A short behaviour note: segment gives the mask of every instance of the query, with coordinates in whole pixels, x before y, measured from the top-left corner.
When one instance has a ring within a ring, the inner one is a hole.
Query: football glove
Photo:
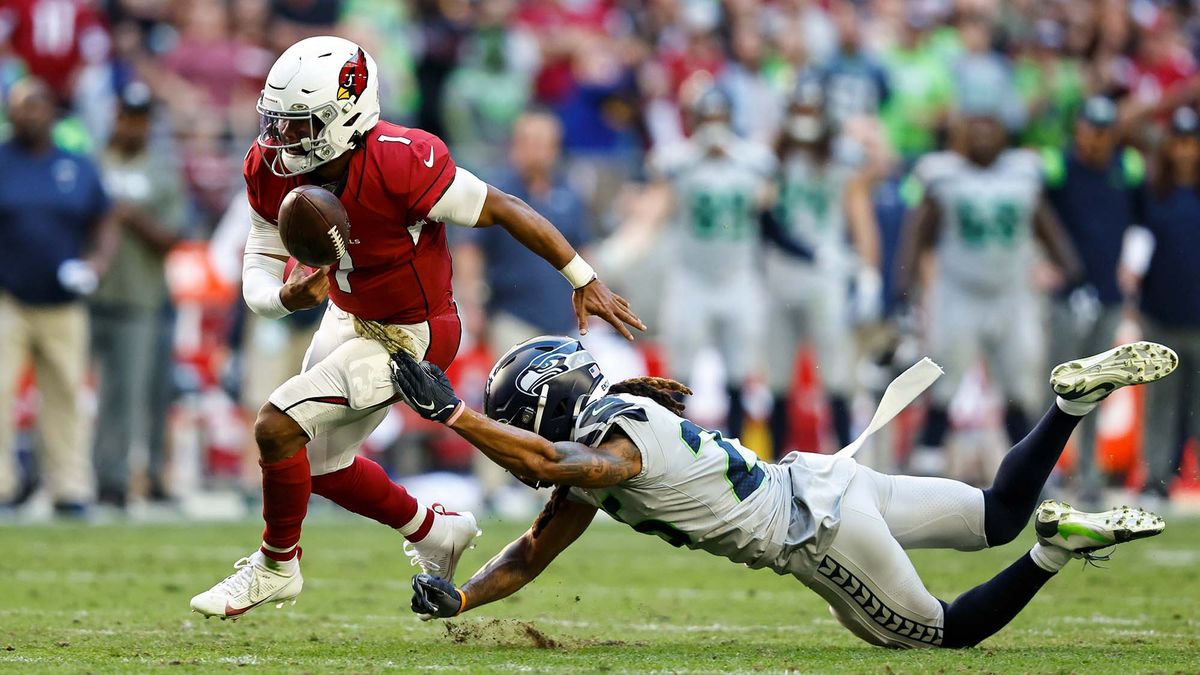
[[[414,576],[412,580],[412,587],[414,592],[411,603],[411,608],[413,612],[419,615],[422,620],[429,620],[435,618],[448,618],[457,615],[462,609],[463,596],[453,583],[439,577],[423,573]]]
[[[419,362],[406,352],[400,351],[392,356],[390,367],[393,382],[404,401],[408,405],[423,418],[441,423],[446,423],[462,403],[448,379],[439,367],[426,361]]]

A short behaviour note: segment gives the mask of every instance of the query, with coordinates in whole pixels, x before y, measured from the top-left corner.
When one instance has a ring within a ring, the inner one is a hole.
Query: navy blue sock
[[[727,437],[732,438],[740,438],[743,430],[744,418],[743,391],[740,386],[727,385],[726,390],[728,398],[728,409],[726,423],[727,433]]]
[[[971,647],[997,632],[1011,621],[1054,574],[1039,567],[1027,552],[1014,563],[988,581],[964,593],[948,606],[944,601],[944,629],[942,647],[949,648]]]
[[[1006,406],[1004,416],[1004,424],[1010,445],[1015,444],[1029,434],[1031,426],[1028,415],[1023,407],[1011,403]]]
[[[769,425],[774,459],[778,460],[782,457],[788,446],[790,439],[790,408],[787,394],[776,394],[773,403],[769,420]]]
[[[944,407],[936,404],[931,404],[926,415],[919,445],[927,447],[941,448],[949,428],[948,410]]]
[[[833,428],[839,448],[844,447],[852,441],[851,434],[851,414],[849,400],[843,395],[831,395],[828,400]]]
[[[1083,418],[1063,412],[1054,404],[1033,430],[1013,446],[1002,461],[992,486],[984,491],[985,507],[985,534],[989,546],[996,546],[1012,541],[1026,525],[1038,503],[1044,486],[1077,424]]]

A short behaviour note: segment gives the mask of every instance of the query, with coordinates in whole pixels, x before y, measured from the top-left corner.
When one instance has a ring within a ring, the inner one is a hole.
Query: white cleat
[[[1178,364],[1178,357],[1174,351],[1163,345],[1151,342],[1142,341],[1122,345],[1097,355],[1066,362],[1057,366],[1052,370],[1050,382],[1055,393],[1063,399],[1085,403],[1094,403],[1102,400],[1118,388],[1155,381],[1164,377],[1174,371]]]
[[[192,598],[191,609],[207,617],[217,616],[223,619],[234,619],[263,603],[274,603],[279,609],[289,600],[293,605],[302,589],[303,579],[299,569],[299,559],[281,563],[269,559],[260,550],[248,557],[240,559],[234,566],[236,571],[210,589]]]
[[[411,558],[411,564],[419,566],[423,572],[453,582],[453,577],[460,557],[466,550],[474,547],[474,539],[482,534],[478,527],[475,517],[469,512],[447,512],[442,504],[435,504],[430,508],[438,514],[435,524],[426,537],[419,542],[404,542],[404,553]]]
[[[1043,545],[1053,546],[1072,552],[1074,557],[1092,560],[1106,560],[1109,556],[1095,554],[1098,550],[1129,541],[1150,537],[1160,534],[1165,528],[1165,523],[1158,515],[1139,508],[1122,507],[1103,512],[1091,513],[1076,510],[1067,503],[1055,500],[1045,500],[1038,509],[1034,526],[1039,540]]]

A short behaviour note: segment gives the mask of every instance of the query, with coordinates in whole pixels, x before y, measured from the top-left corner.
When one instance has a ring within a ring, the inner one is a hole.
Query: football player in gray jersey
[[[736,135],[730,125],[731,102],[722,90],[713,87],[702,92],[690,109],[694,127],[687,141],[655,149],[647,162],[656,182],[651,191],[661,205],[654,226],[668,221],[673,225],[667,230],[673,254],[666,262],[662,325],[669,370],[678,379],[689,381],[698,353],[707,345],[716,347],[725,371],[728,400],[727,429],[731,436],[740,434],[743,416],[742,389],[747,377],[759,364],[764,294],[760,271],[761,241],[758,216],[769,195],[769,183],[776,161],[767,147]]]
[[[963,106],[957,150],[930,153],[921,158],[913,169],[924,190],[923,201],[910,213],[900,253],[900,292],[912,297],[926,253],[932,251],[934,263],[932,281],[923,300],[929,316],[927,342],[931,357],[945,368],[947,375],[934,385],[931,404],[919,445],[910,459],[910,470],[925,474],[939,474],[944,466],[942,447],[948,428],[948,405],[972,364],[983,357],[1005,403],[1005,429],[1013,443],[1030,429],[1029,418],[1041,401],[1037,366],[1042,358],[1045,336],[1032,275],[1038,241],[1066,283],[1080,277],[1083,269],[1078,256],[1045,198],[1038,157],[1031,151],[1007,148],[1007,132],[1000,120],[999,101],[985,91]]]
[[[1170,349],[1153,343],[1136,343],[1055,367],[1050,381],[1058,397],[1036,428],[1007,454],[990,489],[982,490],[948,479],[885,475],[859,465],[847,454],[792,453],[776,464],[763,462],[738,442],[688,421],[677,395],[689,393],[683,384],[659,378],[640,378],[609,384],[594,359],[572,338],[538,337],[510,349],[493,368],[484,393],[484,415],[464,406],[438,367],[397,354],[392,375],[402,399],[423,417],[445,424],[528,484],[556,486],[549,503],[530,530],[504,549],[460,587],[429,573],[414,576],[412,610],[426,618],[449,617],[513,594],[536,577],[587,528],[600,509],[639,532],[657,535],[673,545],[703,550],[749,566],[792,575],[827,600],[840,622],[869,643],[894,647],[962,647],[976,644],[1006,625],[1070,558],[1097,558],[1101,548],[1162,532],[1160,518],[1136,508],[1088,515],[1050,499],[1037,506],[1041,489],[1077,422],[1115,388],[1159,379],[1174,370],[1178,358]],[[1002,573],[947,604],[927,592],[905,551],[912,548],[979,549],[1012,541],[1036,511],[1037,543]]]
[[[788,106],[788,115],[777,150],[780,164],[774,207],[763,214],[765,240],[770,244],[765,253],[768,306],[766,356],[772,367],[765,373],[774,401],[769,423],[776,458],[783,455],[789,435],[789,394],[792,388],[798,344],[807,343],[814,351],[819,377],[828,403],[832,425],[839,448],[851,442],[851,399],[856,351],[850,302],[851,279],[866,292],[880,293],[877,231],[857,220],[851,228],[844,214],[843,203],[861,151],[849,137],[836,135],[825,113],[823,92],[817,78],[799,78]]]

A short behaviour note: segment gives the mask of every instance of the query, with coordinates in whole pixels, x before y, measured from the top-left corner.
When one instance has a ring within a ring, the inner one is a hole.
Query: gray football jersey
[[[1011,288],[1025,288],[1029,282],[1030,267],[1034,257],[1033,216],[1042,188],[1039,159],[1030,150],[1005,150],[989,167],[978,167],[957,153],[939,152],[927,155],[920,160],[913,171],[940,209],[942,220],[936,251],[939,274],[947,284],[979,292],[996,293]]]
[[[792,486],[787,468],[764,462],[734,439],[727,439],[676,415],[647,398],[624,394],[607,396],[588,405],[577,418],[573,439],[591,445],[599,443],[614,424],[625,432],[642,453],[642,470],[636,477],[609,488],[571,488],[572,497],[602,509],[639,532],[658,535],[673,545],[699,549],[756,567],[775,563],[789,541],[788,533],[792,515]]]
[[[781,224],[791,236],[812,247],[817,256],[840,260],[848,254],[848,242],[843,205],[846,186],[853,174],[853,168],[842,163],[830,161],[824,168],[806,154],[793,154],[782,163],[775,214]]]
[[[766,147],[738,138],[726,152],[711,156],[693,143],[685,142],[655,150],[650,159],[651,172],[670,182],[673,189],[675,204],[672,236],[678,264],[701,278],[719,281],[757,268],[759,242],[758,199],[775,167],[774,157]]]

